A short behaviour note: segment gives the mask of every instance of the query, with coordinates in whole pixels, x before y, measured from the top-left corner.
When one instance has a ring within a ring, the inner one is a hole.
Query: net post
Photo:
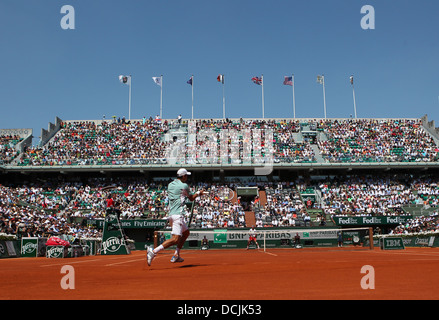
[[[373,250],[374,249],[373,236],[373,231],[372,227],[369,227],[369,244],[370,242],[369,246],[370,250]]]
[[[266,232],[265,229],[263,235],[264,233],[264,252],[266,252]]]

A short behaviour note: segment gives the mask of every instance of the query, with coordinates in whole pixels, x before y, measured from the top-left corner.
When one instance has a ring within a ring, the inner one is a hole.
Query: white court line
[[[423,256],[427,256],[433,258],[438,258],[439,256],[433,252],[431,253],[422,253],[410,251],[400,252],[388,250],[384,250],[382,251],[376,251],[373,253],[386,254],[393,254],[406,255]]]
[[[261,251],[260,252],[274,256],[278,256],[279,255],[270,252],[264,251],[263,250]]]
[[[76,259],[74,258],[67,258],[63,259],[64,263],[57,263],[41,265],[40,267],[46,267],[64,265],[69,264],[74,264],[99,261],[104,261],[104,259],[112,260],[119,259],[127,258],[131,258],[134,256],[130,255],[119,255],[111,256],[98,255],[96,256],[101,258],[97,259],[89,259],[78,261],[74,261],[70,259]]]
[[[42,265],[39,267],[46,267],[55,266],[64,265],[69,264],[67,265],[74,264],[89,262],[98,261],[102,261],[102,259],[85,260],[81,261],[72,261],[68,258],[62,259],[66,262],[61,263],[53,264]]]
[[[142,258],[135,259],[124,261],[117,262],[109,264],[104,265],[106,266],[110,266],[122,264],[127,263],[140,261],[144,261],[146,264],[146,254],[142,252]],[[167,257],[171,256],[171,254],[165,252],[161,254],[158,254],[154,259],[155,261],[160,258]]]
[[[140,259],[130,260],[124,261],[108,264],[104,265],[106,266],[110,266],[122,264],[127,263],[141,261],[145,261],[146,263],[146,258],[142,258]]]

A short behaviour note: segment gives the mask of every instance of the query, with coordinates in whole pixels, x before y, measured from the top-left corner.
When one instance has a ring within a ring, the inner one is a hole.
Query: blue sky
[[[327,117],[348,117],[354,113],[352,93],[349,76],[354,75],[358,117],[420,117],[427,113],[430,120],[439,120],[439,2],[431,0],[376,1],[372,0],[278,0],[166,1],[132,0],[118,1],[104,0],[0,0],[0,84],[1,128],[33,128],[37,143],[40,131],[57,117],[66,120],[82,120],[128,116],[128,88],[118,81],[119,74],[132,75],[132,120],[159,114],[160,89],[152,80],[153,76],[163,75],[163,118],[191,117],[191,87],[185,82],[194,74],[194,114],[196,118],[222,118],[222,86],[216,80],[217,74],[225,74],[226,117],[261,118],[261,87],[250,82],[253,76],[264,75],[265,117],[292,118],[292,89],[281,84],[285,75],[295,74],[296,118],[320,118],[324,116],[322,86],[315,81],[318,74],[325,74]],[[75,30],[63,30],[60,25],[62,5],[71,5],[75,10]],[[363,30],[359,24],[363,16],[360,11],[365,4],[375,8],[375,30]]]

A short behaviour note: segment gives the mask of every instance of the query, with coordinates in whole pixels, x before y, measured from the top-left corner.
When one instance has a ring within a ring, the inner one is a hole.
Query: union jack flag
[[[256,77],[254,77],[251,79],[255,84],[260,85],[262,84],[262,78]]]

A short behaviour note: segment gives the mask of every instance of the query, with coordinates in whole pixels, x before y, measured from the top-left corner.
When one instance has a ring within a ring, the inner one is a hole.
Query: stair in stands
[[[259,197],[260,205],[263,209],[264,208],[267,202],[267,200],[266,191],[264,190],[260,190],[259,193]]]
[[[255,215],[254,211],[245,211],[245,222],[247,227],[251,227],[256,225],[256,222]]]

